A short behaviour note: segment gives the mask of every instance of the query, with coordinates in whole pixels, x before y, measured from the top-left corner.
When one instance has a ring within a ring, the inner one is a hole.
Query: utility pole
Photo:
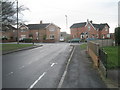
[[[66,16],[65,14],[66,20],[66,31],[68,27],[68,25],[67,14]]]
[[[118,3],[118,27],[120,27],[120,0]]]
[[[17,1],[17,44],[19,44],[19,35],[18,24],[18,0]]]

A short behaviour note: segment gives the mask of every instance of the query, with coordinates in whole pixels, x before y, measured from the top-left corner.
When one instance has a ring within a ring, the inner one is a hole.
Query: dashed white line
[[[73,49],[73,50],[69,58],[64,72],[61,79],[57,88],[57,90],[59,90],[59,88],[61,88],[65,78],[68,68],[69,65],[73,55],[75,48],[74,46]]]
[[[54,63],[52,63],[51,66],[52,67],[56,64]]]
[[[33,63],[31,62],[28,63],[29,65]]]
[[[37,84],[37,82],[47,73],[45,72],[44,72],[32,85],[27,89],[30,90]]]
[[[13,72],[11,72],[7,75],[9,75],[13,74]]]
[[[52,67],[56,64],[58,63],[52,63],[51,66]]]
[[[18,69],[22,69],[26,66],[22,66]]]

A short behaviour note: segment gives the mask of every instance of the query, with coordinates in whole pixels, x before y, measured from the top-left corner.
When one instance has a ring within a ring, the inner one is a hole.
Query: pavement
[[[93,64],[91,59],[89,58],[88,57],[86,54],[85,50],[81,50],[79,45],[76,45],[75,48],[74,52],[69,65],[66,73],[65,78],[62,84],[61,88],[107,88],[106,84],[103,81],[100,77],[100,76],[96,68],[93,67]]]

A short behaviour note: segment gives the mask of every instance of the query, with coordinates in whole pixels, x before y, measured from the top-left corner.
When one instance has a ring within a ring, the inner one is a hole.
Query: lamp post
[[[18,0],[16,0],[17,2],[17,44],[19,44],[19,35],[18,24]]]

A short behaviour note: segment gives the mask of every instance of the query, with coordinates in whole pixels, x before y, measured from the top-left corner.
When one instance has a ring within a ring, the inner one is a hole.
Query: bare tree
[[[8,29],[7,25],[16,25],[17,21],[17,14],[16,16],[17,12],[17,5],[15,1],[13,2],[7,0],[3,0],[5,1],[0,2],[2,7],[2,12],[0,13],[0,17],[2,21],[2,29],[5,30],[3,29]],[[18,13],[22,14],[21,13],[22,11],[27,10],[29,9],[23,6],[25,5],[22,5],[18,7]],[[20,22],[22,19],[19,19]]]

